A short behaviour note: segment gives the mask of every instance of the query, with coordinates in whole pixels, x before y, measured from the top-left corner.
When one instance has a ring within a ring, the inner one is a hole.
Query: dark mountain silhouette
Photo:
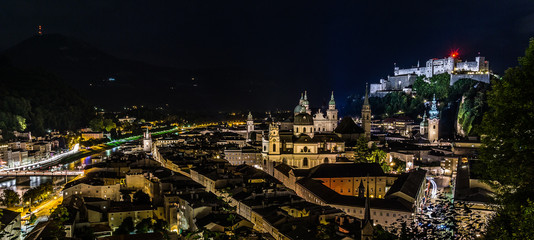
[[[158,104],[161,99],[161,94],[148,94],[156,90],[168,89],[172,87],[178,87],[185,83],[189,74],[184,71],[180,72],[174,69],[154,66],[144,63],[116,58],[97,49],[84,42],[57,34],[50,34],[41,36],[35,36],[23,41],[4,52],[4,54],[14,66],[27,69],[41,69],[56,74],[62,78],[69,84],[77,89],[94,103],[101,106],[114,107],[131,104]]]
[[[257,74],[239,69],[179,69],[151,65],[141,62],[122,59],[107,54],[82,41],[58,34],[48,34],[41,36],[35,36],[21,42],[3,52],[4,56],[15,66],[22,69],[42,70],[56,74],[96,105],[106,108],[117,108],[134,105],[148,105],[159,106],[166,105],[172,108],[190,110],[218,110],[249,109],[254,107],[260,97],[267,93],[267,89],[273,89],[273,86],[264,87],[270,83],[256,78]]]

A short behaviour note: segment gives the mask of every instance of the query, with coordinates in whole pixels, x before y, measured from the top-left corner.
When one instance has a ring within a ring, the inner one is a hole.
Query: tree
[[[166,232],[168,228],[168,223],[165,221],[161,219],[157,219],[155,223],[154,224],[153,228],[154,232]]]
[[[29,224],[34,224],[36,222],[37,218],[35,215],[36,214],[31,214],[29,218]]]
[[[101,118],[95,118],[91,120],[90,119],[89,125],[92,131],[100,131],[105,128],[104,127],[103,119]]]
[[[65,231],[64,222],[68,220],[69,218],[69,213],[66,207],[62,206],[58,206],[56,209],[52,210],[49,219],[51,220],[50,229],[50,235],[45,239],[62,239],[65,235]]]
[[[143,219],[135,226],[136,232],[137,233],[147,233],[148,231],[153,229],[153,223],[151,218],[147,218]]]
[[[143,190],[138,190],[138,191],[134,193],[133,198],[133,203],[142,204],[151,204],[150,196],[142,191]]]
[[[116,128],[116,123],[111,119],[104,119],[103,124],[103,128],[108,132],[112,131],[111,130]]]
[[[12,207],[20,203],[20,197],[18,193],[10,189],[5,189],[2,194],[1,198],[2,204],[8,207]]]
[[[368,159],[370,155],[370,150],[368,146],[368,142],[365,137],[360,137],[357,141],[355,146],[354,148],[355,162],[359,163],[363,163],[368,162]]]
[[[519,58],[519,66],[507,69],[501,80],[492,81],[492,88],[488,93],[488,104],[489,110],[485,113],[480,130],[484,134],[482,147],[480,151],[480,158],[484,166],[480,172],[497,191],[497,200],[501,206],[497,211],[496,217],[489,223],[487,235],[490,240],[494,237],[501,239],[534,239],[532,227],[525,229],[525,214],[532,211],[532,201],[534,197],[534,140],[533,136],[534,110],[534,64],[534,39],[531,39],[524,57]]]
[[[115,231],[112,235],[116,235],[129,234],[135,230],[134,225],[134,223],[132,217],[128,217],[123,220],[123,221]]]

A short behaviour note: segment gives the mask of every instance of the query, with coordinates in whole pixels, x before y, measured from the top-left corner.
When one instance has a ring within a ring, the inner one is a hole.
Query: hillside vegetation
[[[89,103],[76,92],[57,77],[46,72],[25,70],[14,67],[6,60],[2,59],[0,63],[0,129],[5,140],[13,137],[12,131],[30,131],[37,135],[42,135],[48,130],[72,130],[86,125],[88,121],[92,117],[94,112]]]

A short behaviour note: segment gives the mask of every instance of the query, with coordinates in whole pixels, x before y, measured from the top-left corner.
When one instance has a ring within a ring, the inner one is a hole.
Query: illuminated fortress
[[[394,76],[390,76],[386,79],[380,79],[380,83],[370,85],[370,92],[371,96],[375,96],[382,97],[391,92],[398,91],[411,92],[411,87],[418,76],[423,76],[427,79],[439,74],[446,73],[451,75],[450,84],[452,85],[457,81],[464,78],[471,79],[482,82],[489,83],[491,71],[489,69],[489,63],[481,56],[477,56],[474,61],[463,61],[458,58],[458,52],[453,52],[449,57],[441,59],[429,59],[422,68],[418,63],[416,67],[402,69],[396,66],[394,68]]]

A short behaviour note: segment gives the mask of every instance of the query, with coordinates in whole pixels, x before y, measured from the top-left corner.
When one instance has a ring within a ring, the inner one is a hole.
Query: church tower
[[[371,110],[368,98],[368,84],[366,84],[366,89],[364,101],[361,114],[362,128],[364,129],[365,137],[369,141],[371,137]]]
[[[304,92],[304,97],[302,105],[305,107],[306,111],[306,113],[310,114],[311,116],[311,109],[309,107],[309,102],[307,98],[307,91]]]
[[[147,126],[146,131],[144,134],[143,143],[143,150],[146,152],[151,152],[152,148],[152,144],[151,133],[150,135],[149,131]]]
[[[334,98],[333,91],[332,91],[327,112],[328,128],[329,131],[333,131],[336,129],[338,121],[338,111],[336,108],[336,104]]]
[[[422,121],[421,120],[420,127],[420,133],[421,137],[426,137],[426,135],[428,132],[428,124],[427,119],[426,110],[425,110]]]
[[[250,111],[247,117],[247,139],[248,141],[252,141],[252,133],[254,130],[254,122],[253,117]]]
[[[250,111],[247,117],[247,132],[250,133],[254,131],[254,124],[253,117]]]
[[[439,120],[440,120],[438,115],[439,113],[437,109],[435,94],[434,95],[432,102],[431,110],[429,111],[428,130],[428,139],[431,143],[436,142],[439,138]]]
[[[268,146],[269,151],[269,155],[276,154],[280,154],[280,148],[281,148],[280,144],[279,127],[274,123],[272,123],[269,128],[269,148]]]

